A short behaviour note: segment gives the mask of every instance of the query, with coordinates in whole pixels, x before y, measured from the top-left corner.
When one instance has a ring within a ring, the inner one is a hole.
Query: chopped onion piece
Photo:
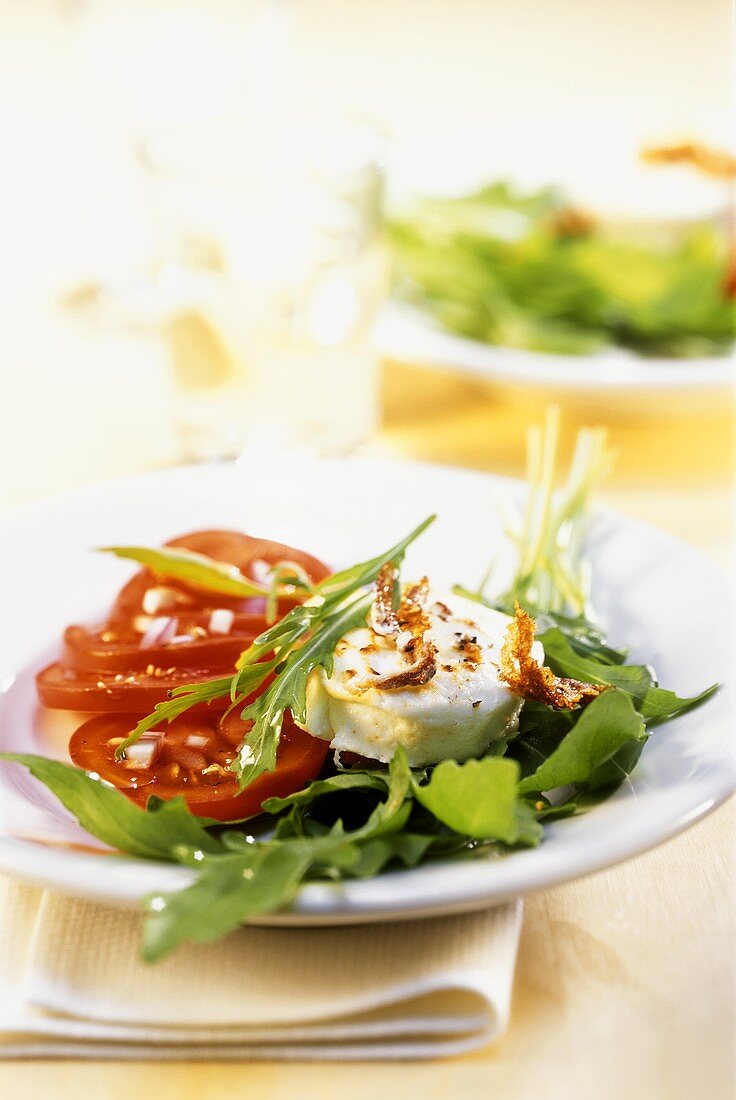
[[[208,627],[209,633],[220,634],[228,634],[232,627],[234,620],[234,611],[224,608],[218,608],[213,610],[210,616]]]
[[[250,564],[250,573],[252,578],[255,582],[264,586],[268,586],[270,582],[273,566],[263,559],[254,559]]]
[[[185,745],[191,748],[200,749],[207,747],[209,740],[207,736],[192,734],[186,737],[185,741]]]
[[[141,605],[144,612],[149,615],[156,615],[158,612],[171,609],[178,603],[184,602],[181,594],[171,587],[163,586],[156,586],[148,589],[144,594]]]
[[[156,645],[168,644],[175,635],[178,625],[178,619],[169,617],[157,617],[152,620],[141,640],[140,647],[142,649],[152,648]]]
[[[125,750],[125,767],[131,769],[145,769],[150,767],[162,748],[164,737],[163,733],[156,731],[150,731],[145,733]]]

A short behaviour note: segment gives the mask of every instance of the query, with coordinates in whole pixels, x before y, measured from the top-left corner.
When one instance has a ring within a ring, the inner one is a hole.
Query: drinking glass
[[[141,145],[141,157],[147,173],[155,275],[175,386],[175,423],[184,459],[234,458],[247,445],[283,446],[325,454],[347,453],[369,437],[376,427],[378,414],[377,355],[370,338],[373,323],[387,286],[387,261],[382,229],[383,173],[378,138],[366,128],[238,124],[194,132],[185,128],[150,138]]]

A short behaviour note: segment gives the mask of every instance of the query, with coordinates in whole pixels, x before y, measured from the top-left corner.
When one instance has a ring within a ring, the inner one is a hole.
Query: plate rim
[[[615,395],[620,401],[625,396],[629,402],[648,391],[691,398],[695,389],[710,397],[736,387],[736,348],[724,356],[689,359],[644,357],[622,348],[611,348],[597,355],[571,356],[488,344],[442,329],[424,312],[405,303],[390,301],[382,311],[375,327],[375,339],[380,353],[387,358],[419,365],[452,370],[477,379],[532,389],[558,390],[571,394]]]

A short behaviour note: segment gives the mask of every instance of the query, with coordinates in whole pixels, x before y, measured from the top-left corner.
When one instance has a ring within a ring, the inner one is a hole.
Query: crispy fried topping
[[[588,236],[592,233],[596,225],[595,219],[585,211],[574,207],[568,206],[550,212],[545,219],[547,225],[553,235],[562,238],[570,239]]]
[[[459,637],[455,647],[463,656],[463,663],[475,669],[480,664],[482,655],[480,646],[477,643],[477,636],[463,635]]]
[[[429,579],[425,576],[418,582],[404,588],[398,613],[400,623],[409,622],[418,615],[424,616],[424,606],[427,599],[429,588]]]
[[[642,150],[641,157],[645,162],[656,164],[670,164],[683,163],[688,164],[715,178],[728,179],[736,179],[736,157],[727,151],[714,148],[695,142],[685,142],[666,146],[649,147]]]
[[[394,565],[389,562],[382,567],[375,581],[375,596],[371,611],[371,626],[375,633],[384,636],[395,635],[399,633],[399,623],[393,607],[393,594],[398,572]]]
[[[423,646],[421,659],[415,664],[396,674],[390,675],[374,682],[369,686],[384,690],[393,690],[410,687],[422,686],[429,682],[435,675],[437,670],[436,659],[436,650],[433,644],[428,643]]]
[[[535,622],[520,606],[517,601],[515,605],[515,617],[509,625],[502,647],[501,656],[500,677],[515,694],[538,701],[558,709],[573,709],[578,706],[584,706],[606,689],[608,685],[595,685],[568,678],[557,677],[550,668],[538,664],[531,652],[535,634]]]
[[[393,690],[424,685],[432,679],[437,671],[435,646],[425,640],[424,636],[430,625],[429,619],[424,609],[429,590],[428,578],[424,577],[417,583],[404,588],[398,609],[393,610],[393,596],[397,570],[390,563],[381,570],[375,584],[376,594],[371,613],[371,625],[375,634],[396,637],[396,650],[410,665],[397,673],[381,677],[364,685],[363,690],[373,687],[385,690]]]
[[[409,660],[416,661],[424,654],[424,636],[431,624],[424,607],[428,595],[429,585],[427,577],[423,577],[418,583],[404,588],[397,613],[397,619],[400,629],[397,641],[397,649]]]

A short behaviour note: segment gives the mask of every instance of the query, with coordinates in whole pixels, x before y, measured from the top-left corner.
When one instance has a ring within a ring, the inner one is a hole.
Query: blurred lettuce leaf
[[[469,195],[457,198],[426,198],[417,203],[408,216],[393,221],[390,228],[396,263],[396,296],[429,313],[440,326],[463,336],[496,345],[563,354],[590,354],[608,346],[624,346],[644,355],[686,357],[727,354],[736,333],[736,303],[725,292],[728,245],[725,235],[715,224],[703,223],[674,234],[670,243],[657,245],[610,237],[591,217],[570,207],[554,187],[524,194],[499,181]]]

